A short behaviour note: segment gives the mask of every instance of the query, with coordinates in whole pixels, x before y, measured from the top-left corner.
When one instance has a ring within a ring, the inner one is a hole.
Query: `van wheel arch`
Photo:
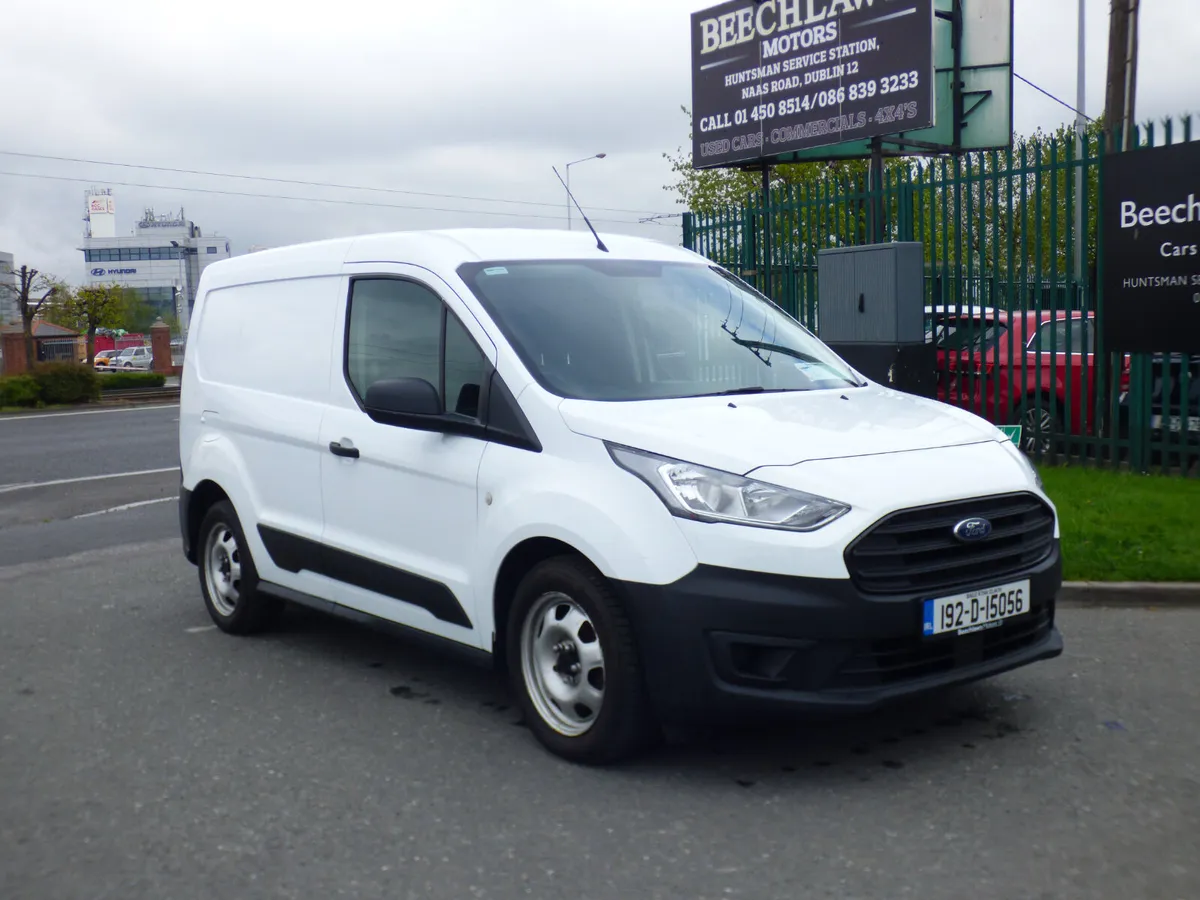
[[[494,666],[501,672],[507,672],[506,632],[510,610],[521,581],[534,567],[548,559],[566,556],[574,558],[599,571],[594,563],[575,547],[554,538],[540,537],[525,539],[510,550],[501,565],[496,577],[493,595],[493,608],[494,614],[492,644]]]
[[[200,527],[209,510],[217,503],[224,501],[232,503],[228,495],[215,481],[205,480],[197,484],[192,492],[188,509],[188,519],[189,545],[198,555],[197,544],[199,537]]]

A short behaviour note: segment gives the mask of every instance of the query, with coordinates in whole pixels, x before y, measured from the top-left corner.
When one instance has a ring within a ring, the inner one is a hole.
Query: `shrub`
[[[48,404],[73,404],[98,399],[100,393],[99,378],[93,368],[83,364],[64,362],[38,364],[32,373],[40,388],[42,401]]]
[[[5,377],[0,377],[0,407],[15,406],[33,406],[37,404],[40,398],[40,388],[36,379],[29,375],[16,375]]]
[[[165,377],[162,373],[140,372],[122,372],[102,373],[98,375],[101,391],[139,388],[161,388],[165,383]]]

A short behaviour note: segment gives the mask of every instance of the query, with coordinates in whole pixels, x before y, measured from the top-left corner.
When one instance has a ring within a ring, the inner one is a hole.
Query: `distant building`
[[[0,327],[5,325],[19,322],[19,313],[16,295],[17,278],[14,272],[15,261],[12,253],[0,252]]]
[[[178,214],[157,215],[148,207],[130,236],[117,236],[114,200],[109,189],[92,189],[85,194],[85,229],[82,250],[85,256],[85,285],[120,284],[138,293],[160,316],[177,316],[182,332],[186,333],[201,273],[209,264],[232,256],[229,238],[216,234],[205,235],[180,209]]]

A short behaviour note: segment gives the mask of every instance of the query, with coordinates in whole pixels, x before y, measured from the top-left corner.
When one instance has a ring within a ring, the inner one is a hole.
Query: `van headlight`
[[[678,460],[606,443],[611,456],[618,465],[641,479],[657,493],[672,514],[689,519],[804,532],[815,531],[850,511],[850,506],[829,499]]]

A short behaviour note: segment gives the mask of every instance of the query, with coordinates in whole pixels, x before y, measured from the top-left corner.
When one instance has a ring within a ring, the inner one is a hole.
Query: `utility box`
[[[901,242],[822,250],[818,254],[818,337],[865,376],[883,385],[925,396],[934,396],[936,389],[936,351],[932,344],[926,344],[924,305],[924,248],[920,242]]]
[[[818,292],[819,336],[825,343],[924,343],[924,249],[920,242],[904,242],[822,250],[818,255]]]

